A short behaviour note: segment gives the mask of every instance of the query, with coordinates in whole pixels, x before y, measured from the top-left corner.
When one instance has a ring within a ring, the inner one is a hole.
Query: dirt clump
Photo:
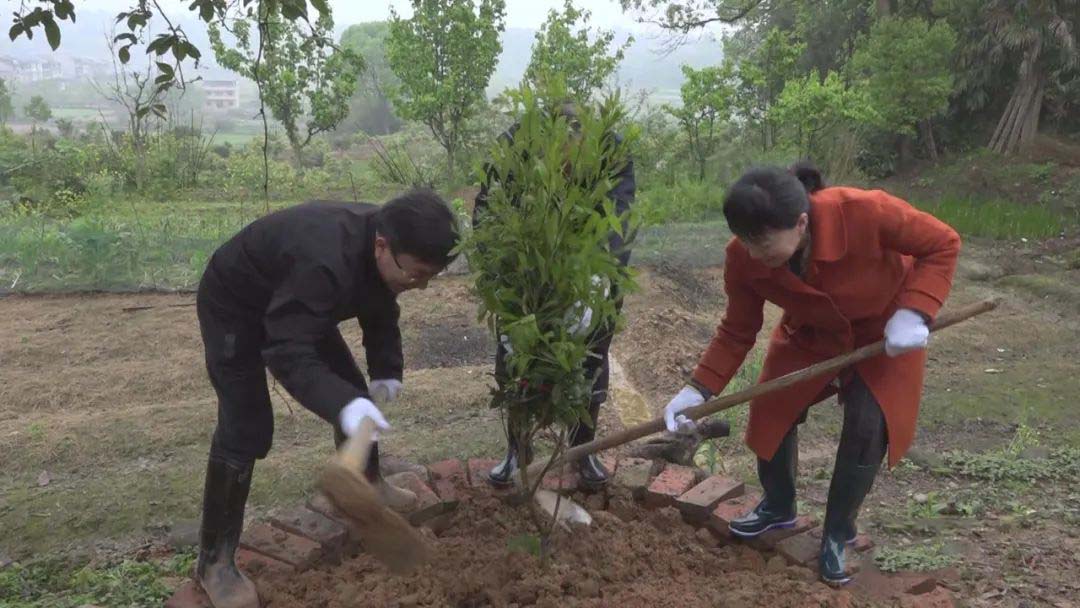
[[[433,560],[412,576],[393,576],[373,558],[363,554],[336,567],[306,572],[284,581],[259,580],[260,591],[267,607],[316,606],[331,608],[358,606],[434,606],[473,607],[547,606],[554,607],[620,606],[624,607],[767,606],[771,608],[817,606],[870,606],[870,602],[807,580],[805,569],[783,569],[769,573],[762,555],[745,547],[712,547],[701,541],[672,508],[656,512],[640,511],[640,517],[626,521],[616,517],[596,517],[592,527],[554,535],[552,554],[545,565],[527,549],[531,527],[525,509],[511,507],[496,497],[472,494],[459,507],[452,524],[439,535]]]

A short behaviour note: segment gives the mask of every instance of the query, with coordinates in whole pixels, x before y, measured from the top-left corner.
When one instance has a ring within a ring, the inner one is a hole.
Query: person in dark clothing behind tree
[[[609,383],[609,350],[615,327],[606,326],[595,330],[596,345],[595,357],[590,357],[585,361],[586,374],[595,377],[588,413],[593,425],[578,424],[573,430],[570,440],[571,445],[580,445],[593,440],[600,406],[606,401]],[[636,186],[632,159],[628,159],[626,163],[617,173],[614,186],[607,196],[614,202],[616,213],[620,215],[627,213],[634,199]],[[512,476],[520,461],[512,430],[508,435],[508,449],[505,458],[489,472],[489,480],[494,486],[503,487],[512,484]],[[589,455],[577,463],[582,484],[595,490],[608,482],[609,473],[595,455]],[[489,165],[485,173],[485,179],[475,200],[473,215],[474,226],[483,219],[483,212],[491,184],[501,179]],[[608,247],[623,266],[627,266],[631,253],[629,244],[619,233],[612,231],[609,236]],[[496,349],[495,377],[498,382],[504,382],[507,351],[505,341],[501,340]],[[558,112],[569,120],[571,128],[579,128],[576,106],[571,102],[558,104]],[[591,310],[585,309],[578,322],[579,326],[588,327],[591,317]],[[519,125],[515,124],[499,137],[512,139]],[[612,290],[609,295],[621,309],[622,295]],[[615,133],[611,135],[613,142],[622,142],[621,136]],[[531,460],[527,455],[523,455],[526,461]]]
[[[197,309],[209,377],[218,398],[218,417],[207,466],[197,576],[216,608],[259,606],[254,584],[237,569],[234,560],[255,459],[264,458],[272,445],[273,415],[265,372],[267,368],[298,402],[332,425],[338,446],[369,416],[380,429],[390,428],[371,397],[380,394],[382,402],[393,401],[402,387],[403,362],[397,294],[410,289],[422,288],[449,263],[459,235],[454,217],[446,203],[432,191],[418,190],[399,196],[380,207],[372,204],[313,201],[272,213],[248,225],[213,254],[199,284]],[[416,497],[385,482],[378,473],[378,443],[374,445],[366,474],[391,508],[406,508]],[[354,317],[360,322],[371,382],[369,386],[337,327],[340,321]]]

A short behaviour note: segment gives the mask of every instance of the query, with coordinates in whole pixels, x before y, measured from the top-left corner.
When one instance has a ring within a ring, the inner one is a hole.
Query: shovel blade
[[[534,499],[538,507],[542,509],[549,517],[554,517],[557,523],[567,529],[575,525],[588,526],[592,523],[591,515],[578,504],[566,497],[561,497],[554,491],[539,488],[534,495]]]

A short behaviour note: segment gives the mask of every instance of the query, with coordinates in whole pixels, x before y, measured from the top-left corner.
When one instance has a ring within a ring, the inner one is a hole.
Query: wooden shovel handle
[[[376,426],[375,422],[369,417],[364,417],[356,433],[346,441],[335,457],[339,463],[348,469],[362,473],[366,467],[374,437]]]
[[[882,340],[774,379],[728,395],[718,397],[698,406],[684,410],[681,414],[695,420],[717,413],[758,397],[790,386],[814,377],[842,370],[858,362],[884,353],[885,344]],[[665,430],[666,426],[663,416],[653,420],[566,450],[551,466],[555,468],[593,453],[619,446],[634,440]],[[997,305],[997,299],[990,299],[953,311],[948,311],[940,315],[930,327],[932,332],[951,326],[975,316],[994,309]],[[530,475],[539,474],[548,463],[536,462],[529,466]]]

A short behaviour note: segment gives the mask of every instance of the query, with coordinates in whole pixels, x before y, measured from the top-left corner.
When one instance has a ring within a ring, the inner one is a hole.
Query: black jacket
[[[377,271],[374,257],[375,213],[379,208],[373,204],[326,201],[311,201],[259,218],[220,247],[211,257],[202,282],[209,298],[219,307],[237,315],[260,315],[265,334],[262,353],[266,365],[287,390],[305,407],[332,421],[342,407],[356,397],[365,396],[360,388],[340,377],[318,356],[318,344],[336,331],[339,321],[353,317],[359,319],[371,378],[401,380],[403,363],[397,296],[385,285]]]
[[[627,212],[634,200],[636,187],[632,157],[628,156],[626,163],[616,175],[617,180],[615,186],[607,195],[615,204],[615,212],[620,216]],[[485,178],[474,201],[473,218],[474,227],[479,220],[482,210],[487,207],[488,192],[493,181],[497,181],[499,177],[491,166],[487,165],[485,169]],[[621,265],[627,265],[631,254],[629,245],[625,240],[632,235],[627,235],[625,229],[622,235],[614,231],[610,232],[608,239],[610,251],[615,253]],[[515,124],[502,134],[499,138],[512,139],[519,125]],[[621,144],[622,137],[615,133],[613,139]],[[512,175],[506,179],[513,179]]]

